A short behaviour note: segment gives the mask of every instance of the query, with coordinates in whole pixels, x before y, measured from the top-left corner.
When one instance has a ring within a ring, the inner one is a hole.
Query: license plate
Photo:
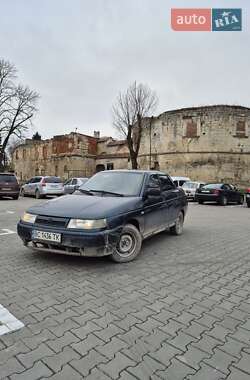
[[[48,241],[52,242],[61,243],[61,234],[57,233],[41,231],[34,230],[32,233],[32,240],[39,240]]]
[[[2,188],[3,191],[11,191],[11,188]]]
[[[202,193],[210,193],[210,191],[203,190]]]

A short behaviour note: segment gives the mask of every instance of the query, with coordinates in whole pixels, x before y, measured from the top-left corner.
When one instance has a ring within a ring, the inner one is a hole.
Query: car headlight
[[[31,214],[26,212],[22,215],[21,219],[23,222],[30,223],[35,223],[35,222],[37,215]]]
[[[67,227],[70,228],[84,229],[88,230],[95,229],[101,229],[106,227],[107,226],[107,222],[106,219],[91,220],[75,219],[71,219]]]

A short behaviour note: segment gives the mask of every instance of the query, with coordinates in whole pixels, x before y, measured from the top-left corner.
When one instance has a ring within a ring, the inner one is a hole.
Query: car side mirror
[[[147,189],[145,193],[146,198],[147,197],[152,197],[150,196],[156,197],[161,195],[161,192],[160,188],[156,187],[151,187]]]

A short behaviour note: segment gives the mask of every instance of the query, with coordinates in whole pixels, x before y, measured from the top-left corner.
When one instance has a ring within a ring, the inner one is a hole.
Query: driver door
[[[165,202],[163,197],[161,193],[161,188],[159,178],[157,174],[153,174],[148,177],[148,182],[145,188],[144,207],[143,214],[144,212],[144,236],[148,236],[164,229],[164,214]],[[147,196],[146,194],[148,189],[157,189],[160,191],[160,195],[156,196]]]

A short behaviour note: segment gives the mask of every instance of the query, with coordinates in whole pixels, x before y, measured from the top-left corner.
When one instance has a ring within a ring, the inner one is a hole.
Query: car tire
[[[39,190],[36,190],[35,194],[35,198],[38,199],[42,198],[41,197],[41,195],[39,191]]]
[[[247,207],[250,208],[250,203],[247,203]]]
[[[114,252],[112,253],[111,258],[114,262],[118,263],[122,263],[131,261],[135,259],[138,255],[140,253],[142,242],[142,237],[139,231],[134,225],[130,224],[126,224],[123,228],[119,241]]]
[[[174,226],[170,227],[170,233],[174,235],[181,235],[183,231],[184,217],[183,212],[180,212],[178,216]]]
[[[24,190],[22,188],[20,191],[20,196],[23,197],[25,196]]]
[[[17,195],[12,197],[14,201],[15,200],[18,200],[19,196],[20,195]]]
[[[219,203],[221,206],[226,206],[228,202],[226,197],[224,195],[220,198]]]
[[[203,200],[200,200],[199,198],[198,203],[199,204],[203,204]]]
[[[238,202],[239,205],[243,205],[244,203],[244,196],[240,196],[240,198]]]

